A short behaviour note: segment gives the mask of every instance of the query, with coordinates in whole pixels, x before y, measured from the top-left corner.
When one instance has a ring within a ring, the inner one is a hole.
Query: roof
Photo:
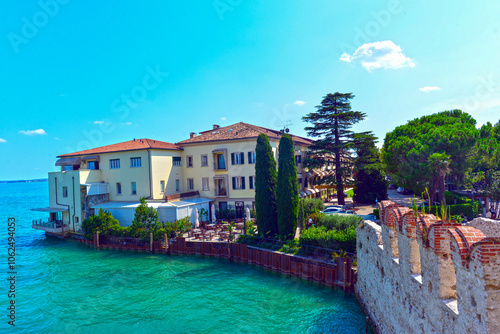
[[[201,133],[197,136],[177,143],[177,145],[190,144],[215,141],[234,140],[240,139],[257,138],[260,133],[266,134],[271,139],[279,140],[282,134],[281,131],[268,129],[263,127],[253,125],[241,122],[235,124],[210,130],[199,132]],[[290,135],[295,144],[310,145],[312,140],[294,135]]]
[[[111,153],[116,152],[149,149],[172,150],[183,150],[175,144],[156,140],[148,139],[135,139],[133,140],[119,143],[100,147],[87,150],[81,151],[60,155],[57,157],[65,157],[85,155],[94,154]]]

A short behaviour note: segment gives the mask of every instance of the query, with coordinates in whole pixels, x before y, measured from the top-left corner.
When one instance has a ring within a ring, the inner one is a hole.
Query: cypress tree
[[[276,162],[274,158],[272,149],[268,137],[264,134],[260,134],[257,139],[256,152],[255,175],[255,199],[257,226],[259,234],[265,237],[272,237],[278,233],[277,218],[276,188],[277,178]]]
[[[298,220],[298,188],[297,171],[295,162],[294,147],[293,139],[287,134],[283,134],[279,144],[279,151],[277,197],[278,221],[279,233],[282,237],[294,239],[294,238]]]

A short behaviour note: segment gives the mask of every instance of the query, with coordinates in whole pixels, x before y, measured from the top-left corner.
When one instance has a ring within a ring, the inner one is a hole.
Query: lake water
[[[251,265],[231,262],[227,260],[190,256],[173,256],[91,249],[72,241],[46,237],[43,232],[31,229],[31,219],[47,218],[48,214],[30,211],[30,208],[48,206],[48,184],[34,183],[0,184],[0,227],[1,280],[0,289],[0,332],[5,333],[268,333],[365,333],[365,317],[356,299],[351,295],[296,278],[269,272]],[[16,316],[15,327],[8,325],[9,287],[7,268],[7,217],[16,218]]]

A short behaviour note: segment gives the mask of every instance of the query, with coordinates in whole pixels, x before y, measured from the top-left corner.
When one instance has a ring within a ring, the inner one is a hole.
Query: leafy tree
[[[305,217],[307,217],[313,213],[316,213],[324,210],[325,208],[324,204],[322,200],[317,198],[305,198],[304,200],[303,198],[303,203],[304,209],[303,207]]]
[[[295,162],[294,145],[292,138],[286,133],[282,135],[279,144],[279,151],[277,193],[277,202],[278,222],[279,234],[283,237],[293,239],[296,231],[298,220],[298,188],[297,171]]]
[[[357,134],[355,137],[355,144],[356,158],[354,162],[354,169],[356,182],[355,183],[353,201],[359,203],[374,203],[377,201],[388,199],[387,189],[388,187],[388,183],[383,172],[383,165],[381,164],[379,151],[376,146],[376,137],[371,134]]]
[[[407,124],[396,127],[392,132],[387,133],[382,150],[382,158],[387,172],[397,184],[418,193],[423,192],[426,187],[430,188],[430,194],[435,194],[439,180],[449,171],[457,179],[464,175],[471,165],[471,159],[479,133],[475,126],[476,122],[470,115],[459,110],[452,110],[421,117],[408,122]]]
[[[161,229],[163,228],[163,224],[159,220],[159,214],[157,210],[152,207],[149,207],[143,196],[140,200],[140,205],[136,208],[135,213],[135,217],[132,223],[131,232],[135,237],[148,238],[150,233],[159,234]]]
[[[272,237],[278,233],[276,192],[277,176],[276,163],[268,137],[264,134],[260,134],[257,139],[256,152],[255,175],[255,200],[257,224],[259,234]]]
[[[354,132],[350,130],[352,126],[365,118],[366,114],[359,111],[352,111],[350,101],[355,96],[351,93],[337,93],[332,94],[330,93],[323,97],[321,105],[316,106],[317,111],[305,116],[301,119],[313,125],[305,128],[309,136],[317,138],[309,148],[312,152],[310,158],[304,160],[305,165],[312,168],[324,166],[329,158],[333,155],[335,164],[335,178],[332,177],[324,178],[320,184],[335,185],[336,187],[339,204],[344,205],[344,186],[348,184],[347,177],[352,166],[350,161],[349,150],[352,148]]]
[[[90,217],[82,222],[82,227],[86,239],[91,240],[93,235],[99,231],[100,234],[105,235],[113,234],[113,230],[119,230],[121,227],[118,220],[113,218],[111,213],[100,208],[98,214]]]

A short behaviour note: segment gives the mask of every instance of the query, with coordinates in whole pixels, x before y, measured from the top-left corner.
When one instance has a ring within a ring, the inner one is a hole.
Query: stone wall
[[[94,215],[94,209],[92,209],[92,206],[104,203],[109,201],[109,194],[102,194],[98,195],[90,195],[85,198],[85,219],[91,218],[89,217],[93,215]]]
[[[358,274],[355,289],[359,300],[370,317],[376,330],[381,333],[500,333],[500,241],[497,234],[488,235],[486,227],[479,231],[479,224],[467,226],[451,222],[444,222],[431,215],[414,214],[413,210],[396,205],[388,200],[379,203],[381,226],[368,221],[360,225],[357,232],[357,254]],[[490,224],[483,218],[481,224],[486,225]]]

